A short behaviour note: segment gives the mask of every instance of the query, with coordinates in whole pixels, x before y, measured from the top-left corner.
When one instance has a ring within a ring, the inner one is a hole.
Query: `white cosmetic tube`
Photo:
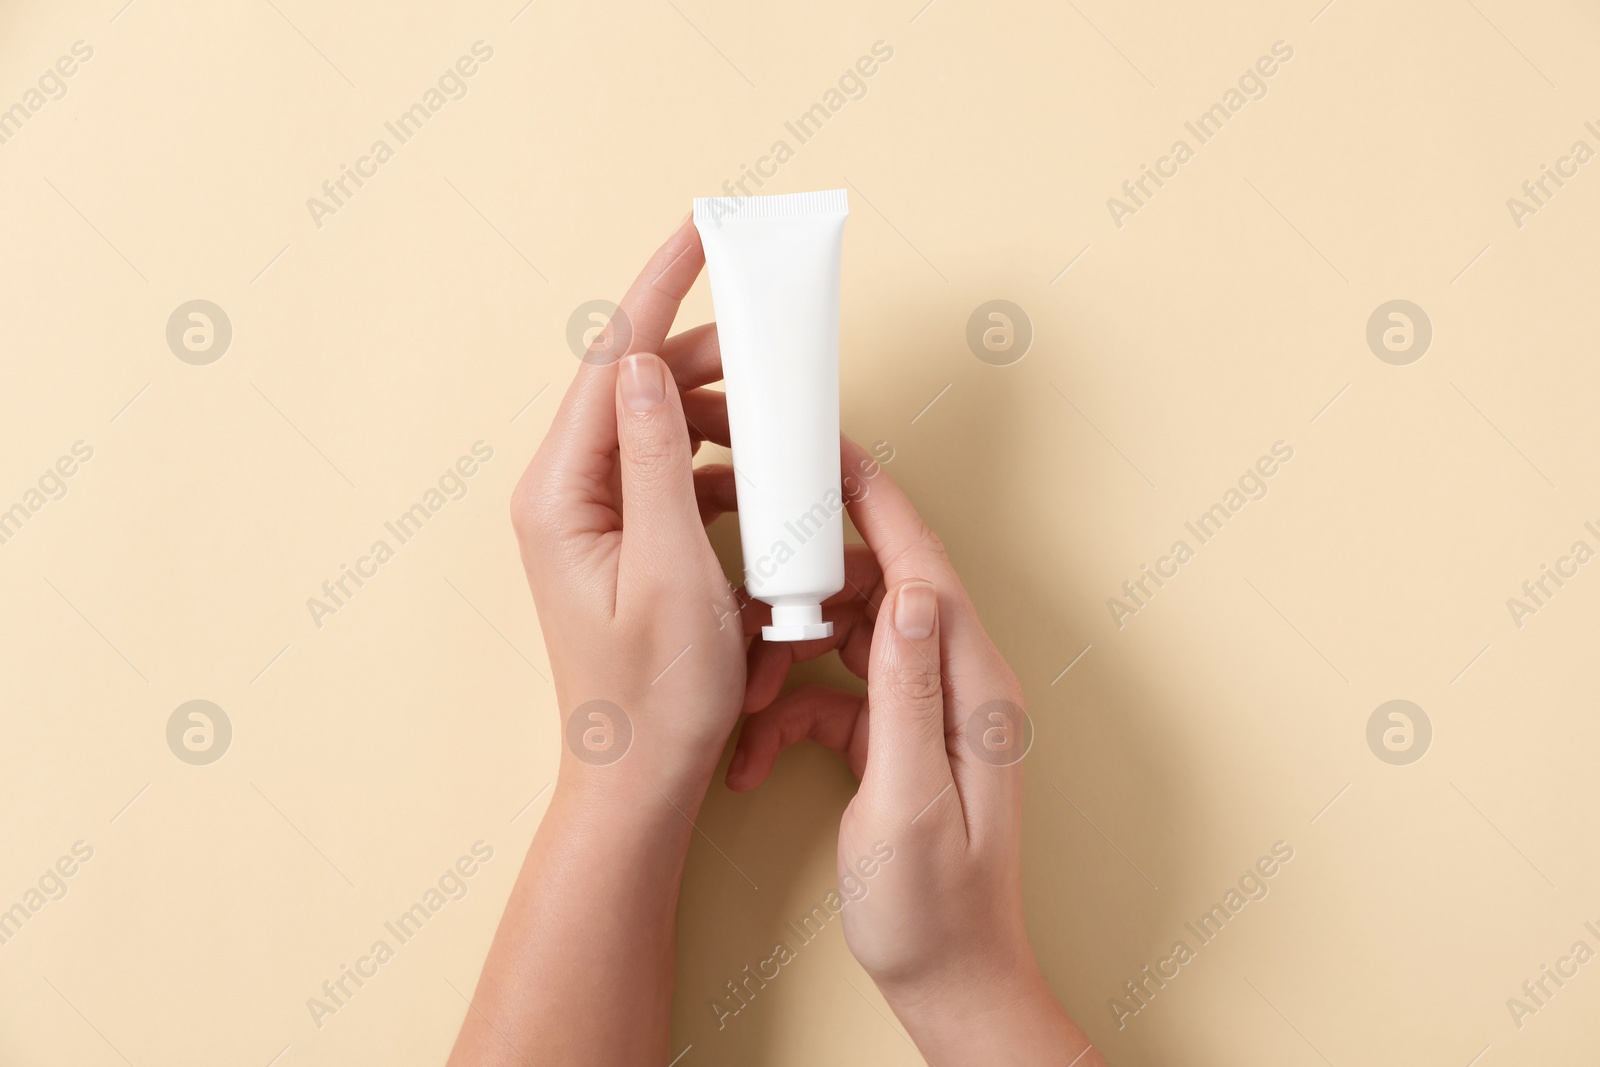
[[[845,189],[785,195],[695,198],[694,219],[705,250],[723,364],[747,592],[772,607],[772,624],[763,628],[764,640],[797,641],[832,636],[833,625],[822,620],[821,602],[844,587],[842,498],[840,486],[838,351],[840,283],[843,227],[849,210]]]

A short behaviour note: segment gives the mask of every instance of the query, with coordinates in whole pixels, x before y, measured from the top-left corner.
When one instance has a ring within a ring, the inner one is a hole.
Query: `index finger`
[[[932,581],[942,591],[964,591],[942,544],[903,492],[881,469],[881,465],[860,446],[847,437],[841,437],[841,454],[846,480],[855,479],[861,488],[853,493],[846,484],[847,508],[852,521],[878,560],[886,588],[892,588],[905,581],[917,579]]]
[[[699,233],[691,219],[687,218],[654,254],[632,284],[620,303],[620,310],[625,316],[632,335],[625,352],[616,353],[618,357],[636,352],[660,353],[682,301],[692,286],[704,265],[705,257]]]
[[[602,358],[584,360],[560,405],[541,452],[547,455],[546,475],[568,485],[604,486],[609,482],[612,455],[618,446],[615,410],[616,364],[625,354],[659,351],[681,303],[705,263],[699,233],[687,218],[654,254],[632,284],[612,320],[590,351],[605,353]],[[625,348],[614,339],[621,330],[628,334]]]
[[[882,586],[892,589],[908,581],[931,581],[938,594],[938,611],[948,694],[965,707],[969,697],[987,699],[994,694],[968,693],[969,685],[984,690],[992,679],[1009,674],[987,634],[942,543],[904,493],[882,469],[880,463],[848,437],[840,437],[848,512],[855,526],[873,552],[882,571]],[[853,490],[850,485],[852,478],[859,484]]]
[[[969,834],[1004,838],[1017,823],[1021,793],[1020,760],[998,763],[984,754],[989,746],[980,744],[986,720],[977,718],[992,700],[1020,712],[1024,697],[1015,677],[986,632],[940,540],[881,466],[854,442],[844,437],[840,443],[845,473],[861,481],[848,504],[851,519],[878,559],[888,589],[903,589],[907,582],[922,580],[932,583],[937,593],[937,666],[944,700],[944,723],[951,768],[959,791]],[[882,622],[875,629],[868,686],[886,646],[898,644],[913,652],[915,644],[885,633]],[[878,713],[878,697],[869,700],[874,716]],[[871,772],[873,740],[869,740],[868,768]],[[888,665],[891,678],[899,672],[892,661]]]

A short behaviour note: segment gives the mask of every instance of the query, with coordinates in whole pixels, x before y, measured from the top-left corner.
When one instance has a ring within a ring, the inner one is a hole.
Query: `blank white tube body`
[[[842,235],[849,207],[844,189],[788,195],[695,199],[694,218],[705,250],[718,329],[727,399],[747,592],[772,606],[772,624],[762,630],[766,641],[795,641],[831,636],[833,623],[822,621],[821,602],[844,587],[842,498],[840,487],[838,348]]]

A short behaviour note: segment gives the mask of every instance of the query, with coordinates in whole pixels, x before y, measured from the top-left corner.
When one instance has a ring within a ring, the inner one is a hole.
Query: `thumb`
[[[618,368],[616,401],[623,525],[622,567],[672,573],[682,566],[682,553],[705,541],[693,484],[692,455],[681,400],[668,366],[653,353],[634,353],[621,361]]]
[[[893,589],[892,610],[879,613],[868,670],[868,700],[871,718],[871,735],[861,789],[877,808],[909,823],[946,805],[959,805],[946,746],[944,702],[941,671],[938,595],[932,582],[911,578]]]

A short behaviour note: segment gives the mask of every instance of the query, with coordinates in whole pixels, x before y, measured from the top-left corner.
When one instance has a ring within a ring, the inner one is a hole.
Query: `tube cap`
[[[762,638],[768,641],[800,641],[831,637],[833,633],[833,623],[823,621],[820,604],[781,604],[772,606],[772,624],[762,627]]]

